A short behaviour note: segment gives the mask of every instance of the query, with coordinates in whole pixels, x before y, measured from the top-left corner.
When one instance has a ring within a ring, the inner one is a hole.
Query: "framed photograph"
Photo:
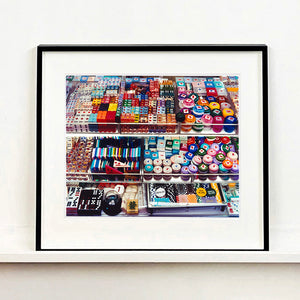
[[[40,45],[37,50],[37,155],[36,250],[95,251],[152,252],[182,251],[182,260],[193,251],[269,251],[268,174],[268,110],[267,45],[112,45],[86,46]]]

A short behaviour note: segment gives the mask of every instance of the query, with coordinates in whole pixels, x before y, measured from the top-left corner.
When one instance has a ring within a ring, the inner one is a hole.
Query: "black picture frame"
[[[36,126],[36,230],[35,247],[36,251],[227,251],[269,251],[269,173],[268,118],[268,46],[263,44],[223,45],[216,45],[212,44],[200,45],[164,45],[144,44],[142,45],[39,45],[37,48],[37,67]],[[262,53],[262,85],[263,97],[262,106],[263,128],[263,235],[263,249],[45,249],[41,247],[41,219],[42,201],[41,197],[42,185],[42,73],[43,69],[42,62],[42,56],[44,52],[73,52],[75,51],[85,52],[90,51],[96,52],[105,51],[203,51],[228,51],[239,52],[254,51]]]

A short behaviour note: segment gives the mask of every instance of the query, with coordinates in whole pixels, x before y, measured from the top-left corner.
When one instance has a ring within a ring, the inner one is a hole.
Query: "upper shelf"
[[[125,136],[136,135],[142,136],[153,135],[209,135],[214,136],[219,135],[238,136],[238,119],[239,101],[238,90],[239,80],[237,76],[205,76],[199,77],[195,76],[187,77],[163,76],[154,77],[141,76],[67,76],[66,121],[66,131],[68,135],[108,135],[112,134]],[[90,79],[95,81],[85,81]]]

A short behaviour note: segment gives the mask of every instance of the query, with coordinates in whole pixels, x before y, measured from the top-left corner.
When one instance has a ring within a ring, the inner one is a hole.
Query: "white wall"
[[[300,251],[300,219],[298,215],[298,186],[300,165],[298,156],[299,146],[299,92],[298,75],[300,63],[299,56],[299,14],[300,2],[296,0],[276,1],[255,0],[251,1],[220,0],[208,1],[156,1],[76,1],[51,0],[41,1],[30,0],[26,1],[11,0],[1,3],[0,17],[1,35],[0,61],[1,101],[0,111],[1,145],[0,151],[1,163],[1,173],[0,189],[2,197],[0,213],[0,233],[2,237],[0,241],[0,250],[6,247],[13,247],[14,240],[9,241],[8,232],[12,237],[17,228],[24,229],[34,227],[35,181],[35,112],[36,56],[35,47],[39,44],[167,43],[240,43],[264,43],[269,46],[270,122],[270,178],[271,248],[279,250]],[[74,265],[68,279],[82,275],[77,271],[84,267],[86,281],[90,269],[95,271],[100,281],[109,272],[116,274],[119,267],[125,281],[124,269],[134,273],[136,278],[149,268],[154,268],[157,273],[149,273],[155,277],[159,276],[156,270],[161,270],[163,276],[185,273],[186,280],[190,279],[190,284],[196,283],[195,277],[199,276],[200,283],[216,282],[211,276],[220,268],[216,265],[172,266],[164,267],[160,265],[144,268],[137,266],[96,266],[88,265],[78,268]],[[284,270],[286,275],[292,275],[292,280],[280,274],[280,278],[294,291],[295,267],[270,266],[266,268],[252,266],[238,267],[223,265],[222,270],[222,278],[247,279],[245,293],[254,283],[261,287],[261,274],[268,276],[275,276],[272,270]],[[55,272],[52,267],[24,266],[4,266],[0,278],[4,285],[30,267],[32,273],[41,272],[45,278],[54,279],[50,272]],[[178,278],[173,288],[183,293],[192,293],[185,287],[181,287]],[[54,283],[60,288],[64,286],[56,279]],[[213,289],[215,294],[222,293],[221,289]],[[151,277],[151,283],[158,280]],[[278,299],[282,294],[276,292]],[[160,284],[167,283],[165,278]],[[187,272],[192,268],[192,274]],[[281,288],[277,286],[275,292]],[[239,287],[241,294],[243,289]]]

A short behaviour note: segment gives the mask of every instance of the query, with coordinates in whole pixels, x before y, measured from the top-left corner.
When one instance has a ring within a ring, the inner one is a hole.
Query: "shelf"
[[[186,132],[182,133],[106,133],[86,132],[82,132],[66,133],[67,138],[68,137],[83,137],[87,136],[96,137],[134,137],[132,136],[139,137],[160,136],[171,136],[169,137],[178,136],[223,136],[238,137],[239,135],[235,133],[227,133],[223,130],[219,133],[208,133],[203,131],[201,132],[192,131],[187,133]]]

